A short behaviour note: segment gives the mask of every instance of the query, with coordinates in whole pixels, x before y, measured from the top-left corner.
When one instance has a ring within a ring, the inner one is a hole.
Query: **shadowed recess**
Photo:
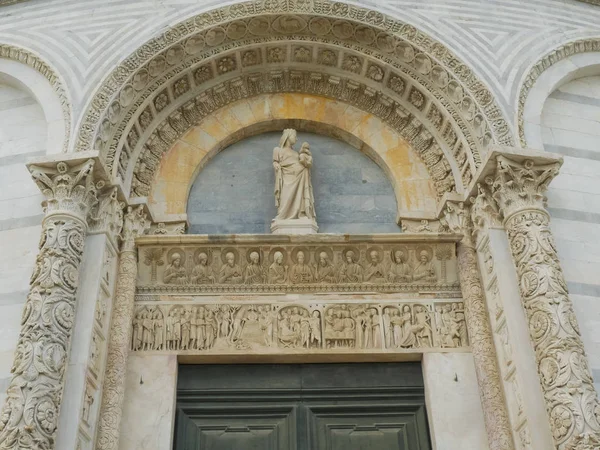
[[[218,154],[203,168],[194,182],[189,195],[187,211],[190,224],[189,232],[195,234],[270,233],[270,224],[276,213],[274,194],[274,174],[272,164],[273,148],[278,145],[281,132],[271,132],[244,139],[230,146]],[[316,214],[320,233],[396,233],[401,231],[395,221],[397,206],[392,186],[382,169],[368,157],[348,144],[333,138],[311,133],[299,132],[296,150],[305,141],[310,144],[314,161],[312,176]]]

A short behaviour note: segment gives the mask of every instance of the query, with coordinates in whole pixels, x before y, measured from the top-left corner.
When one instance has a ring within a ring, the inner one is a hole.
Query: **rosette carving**
[[[477,254],[472,241],[472,227],[469,215],[469,208],[462,203],[447,202],[443,217],[440,222],[452,232],[464,234],[463,240],[457,245],[457,253],[460,282],[464,301],[467,326],[469,332],[484,415],[484,418],[490,450],[510,450],[515,448],[499,370],[497,363],[496,353],[477,261]]]
[[[500,155],[497,160],[497,170],[493,185],[493,194],[503,214],[511,251],[516,267],[521,298],[529,323],[530,336],[535,352],[541,384],[555,444],[557,449],[585,449],[600,448],[600,409],[572,304],[549,226],[549,216],[544,207],[546,186],[558,172],[560,162],[538,165],[532,160],[516,162]]]
[[[30,282],[31,288],[23,311],[20,334],[11,371],[13,375],[7,394],[7,399],[0,416],[0,449],[53,449],[64,384],[64,377],[74,320],[75,301],[86,230],[85,219],[90,201],[94,199],[94,188],[91,175],[93,164],[91,160],[72,168],[63,162],[49,168],[34,166],[30,167],[34,179],[46,196],[46,216],[43,222],[40,249]]]
[[[125,389],[125,377],[127,358],[131,341],[131,325],[133,318],[134,298],[137,273],[137,259],[135,249],[135,238],[145,233],[150,227],[142,206],[135,209],[129,207],[124,218],[122,233],[122,248],[119,265],[117,283],[113,311],[113,318],[107,357],[107,362],[96,444],[96,448],[105,450],[118,448],[119,432]]]

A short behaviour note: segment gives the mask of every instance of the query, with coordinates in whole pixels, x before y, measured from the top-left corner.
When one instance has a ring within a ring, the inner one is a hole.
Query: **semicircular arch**
[[[489,143],[510,145],[514,142],[510,129],[491,93],[472,71],[445,47],[409,24],[402,23],[377,12],[351,5],[321,1],[296,2],[283,10],[272,9],[272,2],[253,1],[224,7],[186,20],[144,45],[127,59],[107,78],[90,104],[81,126],[75,150],[97,149],[113,177],[123,179],[137,161],[133,156],[156,129],[167,135],[171,113],[184,117],[192,99],[204,116],[224,105],[248,96],[272,92],[298,92],[327,96],[348,102],[389,122],[409,119],[419,124],[414,140],[432,139],[442,151],[451,173],[451,181],[438,194],[451,190],[462,191],[462,185],[470,182]]]
[[[152,182],[146,181],[151,187],[149,194],[149,204],[158,221],[179,220],[185,213],[189,193],[195,179],[206,165],[217,153],[242,139],[266,132],[292,127],[302,131],[330,136],[345,142],[365,154],[384,170],[394,190],[398,208],[398,217],[434,217],[436,210],[436,189],[425,165],[407,142],[379,118],[350,105],[320,97],[289,94],[267,94],[239,101],[204,119],[175,142],[162,158]]]

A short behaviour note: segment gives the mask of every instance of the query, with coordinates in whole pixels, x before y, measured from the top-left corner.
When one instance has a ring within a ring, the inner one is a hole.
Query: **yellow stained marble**
[[[226,107],[210,115],[189,131],[163,156],[150,199],[155,215],[185,214],[189,190],[198,172],[206,162],[207,154],[216,149],[220,149],[222,142],[233,133],[255,126],[270,120],[285,119],[294,119],[318,122],[344,131],[356,137],[375,152],[373,156],[385,164],[384,170],[390,177],[395,190],[400,211],[434,211],[436,206],[435,191],[424,164],[406,141],[377,117],[344,103],[322,97],[291,93],[281,94],[268,94],[242,100]]]

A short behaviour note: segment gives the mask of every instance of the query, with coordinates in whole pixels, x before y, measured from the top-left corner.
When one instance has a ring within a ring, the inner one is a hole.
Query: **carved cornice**
[[[10,45],[4,44],[0,44],[0,58],[4,58],[13,60],[29,66],[38,72],[47,79],[57,95],[61,104],[65,125],[65,131],[63,151],[67,151],[69,146],[69,142],[71,127],[71,115],[70,102],[64,84],[54,70],[43,60],[28,50]],[[15,1],[9,0],[8,1],[0,2],[0,6],[5,6],[19,2],[19,0]],[[88,150],[92,147],[90,147],[84,150]]]
[[[404,96],[399,104],[428,108],[429,123],[434,123],[443,128],[441,134],[455,135],[454,139],[467,140],[466,148],[457,147],[470,162],[470,172],[480,163],[478,148],[489,142],[512,143],[510,129],[488,89],[445,47],[411,26],[396,21],[380,13],[349,5],[319,0],[302,2],[286,2],[282,11],[280,3],[256,1],[232,5],[197,16],[179,24],[146,44],[118,67],[99,90],[85,116],[76,145],[77,150],[98,148],[116,176],[116,163],[122,157],[118,154],[133,129],[139,136],[145,128],[140,128],[138,117],[146,112],[152,121],[163,105],[189,90],[197,95],[205,91],[218,98],[222,92],[213,86],[226,81],[236,85],[239,71],[263,75],[275,69],[281,71],[293,63],[292,71],[304,67],[320,67],[319,72],[337,76],[347,73],[355,73],[357,79],[369,79],[374,101],[378,97],[377,90],[386,90],[385,96],[401,88]],[[309,49],[321,42],[323,53]],[[403,74],[406,80],[393,81],[395,76]],[[270,47],[283,49],[269,54]]]
[[[529,93],[543,72],[553,65],[575,54],[600,51],[600,39],[596,38],[588,38],[571,42],[563,45],[553,50],[541,58],[531,67],[524,80],[521,86],[518,101],[518,111],[517,115],[519,140],[522,147],[527,147],[524,126],[524,109]],[[599,0],[579,0],[591,3],[600,4]]]

